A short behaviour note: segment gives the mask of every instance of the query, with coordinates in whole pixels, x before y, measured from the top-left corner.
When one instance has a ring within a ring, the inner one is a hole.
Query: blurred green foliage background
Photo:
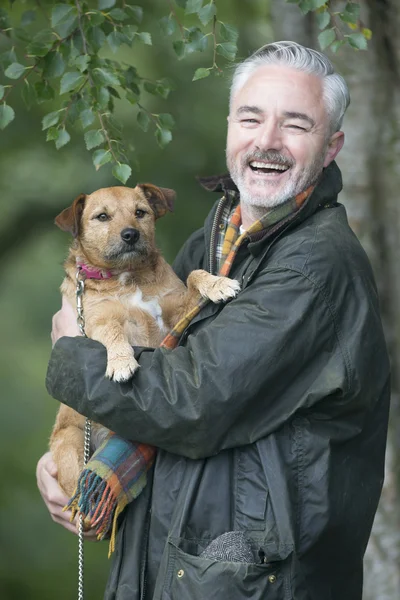
[[[68,236],[53,225],[54,217],[81,192],[89,193],[98,188],[116,184],[108,164],[96,173],[80,132],[76,132],[70,144],[57,152],[41,131],[41,117],[54,109],[50,102],[28,111],[14,91],[11,99],[17,118],[0,136],[0,186],[1,208],[0,231],[1,276],[0,307],[1,330],[0,363],[2,410],[0,422],[0,466],[2,477],[0,492],[0,600],[61,600],[77,596],[77,538],[52,522],[36,488],[35,471],[37,460],[46,451],[48,439],[58,406],[47,394],[44,383],[47,363],[51,348],[50,335],[52,314],[59,309],[60,298],[58,289],[63,276],[62,264],[69,242]],[[191,82],[194,70],[212,64],[212,52],[196,54],[179,63],[168,39],[163,38],[157,21],[169,11],[163,0],[139,1],[144,9],[143,29],[151,33],[155,45],[121,49],[124,60],[132,62],[143,73],[155,78],[168,77],[174,81],[176,88],[165,101],[148,95],[145,106],[159,112],[170,112],[176,120],[173,142],[164,150],[159,149],[153,134],[140,131],[136,124],[136,109],[127,103],[117,101],[119,117],[124,125],[124,136],[134,143],[141,170],[133,174],[127,185],[133,186],[138,182],[150,182],[177,190],[175,214],[166,217],[158,223],[158,243],[168,260],[172,260],[187,236],[201,225],[216,196],[201,189],[195,179],[196,175],[209,175],[225,171],[224,153],[230,69],[225,67],[223,76]],[[219,18],[239,28],[239,58],[244,58],[257,47],[273,39],[268,14],[268,3],[264,0],[227,0],[219,2]],[[91,600],[102,598],[108,569],[107,544],[87,543],[86,548],[86,599]],[[13,15],[28,8],[28,2],[13,3]],[[0,40],[0,53],[9,49],[9,41],[3,36]]]

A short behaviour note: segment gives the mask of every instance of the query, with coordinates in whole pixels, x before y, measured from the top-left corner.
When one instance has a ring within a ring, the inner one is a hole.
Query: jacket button
[[[270,575],[269,575],[268,579],[271,584],[275,583],[277,578],[276,577],[276,576],[272,574]]]
[[[182,578],[184,575],[184,570],[182,569],[180,569],[177,573],[178,578]]]

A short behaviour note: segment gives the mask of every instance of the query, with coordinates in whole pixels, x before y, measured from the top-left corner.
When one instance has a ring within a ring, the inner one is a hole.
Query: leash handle
[[[78,519],[78,600],[84,600],[84,524],[82,515],[80,513]],[[85,337],[87,337],[84,329],[85,323],[82,298],[84,293],[85,285],[83,276],[80,268],[78,268],[76,274],[76,303],[78,316],[77,317],[77,321],[81,334]],[[84,452],[83,461],[85,467],[90,457],[91,421],[86,417],[84,432]]]

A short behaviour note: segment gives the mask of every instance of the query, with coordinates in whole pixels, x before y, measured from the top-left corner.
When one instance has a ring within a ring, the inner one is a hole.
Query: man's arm
[[[161,348],[151,351],[138,349],[140,369],[128,383],[120,384],[105,379],[106,351],[99,343],[83,338],[63,338],[55,345],[49,366],[47,381],[48,392],[54,397],[126,438],[148,443],[191,458],[210,456],[224,449],[254,442],[282,426],[298,409],[308,409],[322,398],[334,394],[340,397],[348,389],[347,372],[332,315],[323,295],[308,278],[292,270],[276,268],[263,273],[233,301],[229,303],[211,323],[189,337],[186,344],[171,351]]]

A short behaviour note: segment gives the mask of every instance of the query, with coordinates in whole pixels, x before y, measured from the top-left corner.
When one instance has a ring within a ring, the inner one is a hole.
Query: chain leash
[[[78,524],[78,600],[84,600],[84,526],[83,517],[80,513]],[[81,269],[78,267],[76,274],[76,296],[77,318],[77,322],[81,335],[87,338],[85,331],[85,321],[83,311],[83,297],[85,286],[84,276],[82,276]],[[84,453],[83,462],[85,467],[89,459],[90,453],[91,421],[86,417],[84,432]]]

